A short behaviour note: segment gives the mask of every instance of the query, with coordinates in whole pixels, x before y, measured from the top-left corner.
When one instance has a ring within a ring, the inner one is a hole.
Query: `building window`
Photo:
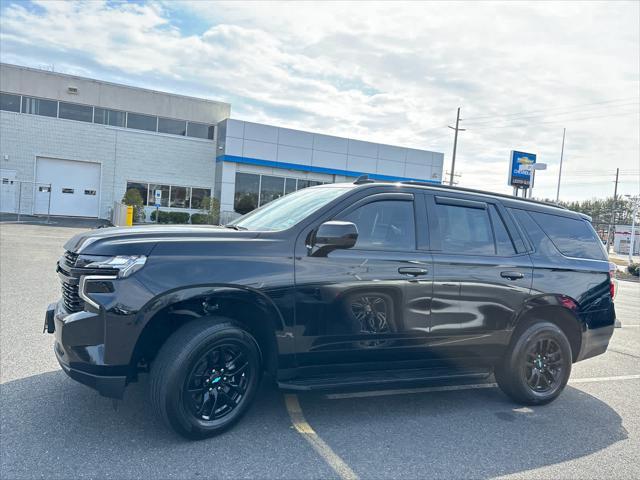
[[[32,114],[45,116],[52,117],[57,117],[57,102],[55,101],[31,97],[22,97],[22,113]]]
[[[186,132],[186,121],[164,118],[158,117],[158,132],[184,136]]]
[[[131,182],[127,182],[127,188],[126,186],[127,191],[130,190],[137,190],[141,196],[143,201],[143,205],[147,205],[148,193],[148,184],[146,183]]]
[[[234,208],[235,212],[242,214],[248,213],[258,207],[259,194],[260,190],[260,175],[244,173],[236,173]]]
[[[155,205],[155,191],[160,189],[161,193],[161,199],[160,206],[165,207],[169,206],[169,201],[170,187],[169,185],[151,184],[149,185],[148,200],[148,205],[153,206]]]
[[[176,186],[171,186],[170,193],[170,202],[168,206],[178,208],[189,208],[190,202],[190,188],[186,187]]]
[[[20,112],[20,96],[6,93],[0,93],[0,110],[10,111],[18,113]]]
[[[214,126],[195,122],[189,122],[187,129],[187,136],[191,137],[207,139],[214,139]]]
[[[157,117],[155,116],[146,115],[128,112],[127,115],[127,128],[143,130],[156,132],[157,128]]]
[[[309,187],[323,184],[323,182],[303,179],[299,179],[297,183],[297,188],[298,190]]]
[[[125,127],[125,123],[126,117],[125,112],[121,111],[105,109],[97,107],[95,107],[94,112],[94,123],[114,126],[119,127]]]
[[[88,122],[92,122],[93,112],[93,107],[89,106],[71,103],[63,102],[59,102],[59,118],[81,121]]]
[[[285,194],[291,193],[295,191],[296,191],[296,186],[297,180],[294,178],[286,178],[285,181]]]
[[[261,206],[270,202],[284,195],[284,178],[280,177],[263,175],[261,180],[260,197],[259,205]]]
[[[198,188],[191,188],[191,209],[201,209],[204,207],[203,202],[204,198],[206,197],[210,198],[210,189]]]

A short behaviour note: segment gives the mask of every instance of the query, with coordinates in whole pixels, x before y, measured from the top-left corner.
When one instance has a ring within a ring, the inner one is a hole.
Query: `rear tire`
[[[159,351],[151,367],[150,382],[150,397],[154,409],[164,422],[178,433],[190,439],[199,439],[217,435],[234,425],[247,411],[257,392],[262,371],[260,352],[256,341],[249,333],[229,319],[218,317],[196,320],[188,323],[172,334]]]
[[[572,361],[571,346],[565,334],[555,325],[549,322],[539,322],[531,325],[520,333],[517,338],[513,339],[501,363],[496,366],[494,374],[497,382],[502,391],[516,402],[527,405],[540,405],[548,403],[555,399],[564,389],[570,376]]]

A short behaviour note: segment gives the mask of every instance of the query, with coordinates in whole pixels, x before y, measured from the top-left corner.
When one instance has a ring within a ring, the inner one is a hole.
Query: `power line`
[[[524,112],[518,112],[507,114],[492,115],[488,115],[477,117],[468,118],[467,121],[473,121],[481,119],[490,118],[497,118],[510,117],[542,112],[557,110],[565,108],[570,108],[586,106],[607,104],[610,103],[614,103],[631,100],[632,99],[638,102],[638,97],[627,97],[623,98],[583,104],[570,105],[563,107],[558,107],[547,109],[543,109],[535,110]]]

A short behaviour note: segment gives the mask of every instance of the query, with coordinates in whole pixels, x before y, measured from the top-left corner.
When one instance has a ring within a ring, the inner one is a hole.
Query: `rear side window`
[[[592,259],[599,260],[607,260],[599,239],[591,226],[586,220],[570,218],[556,215],[537,212],[526,212],[518,210],[517,216],[527,231],[532,230],[526,226],[527,220],[523,221],[523,217],[527,216],[535,221],[535,223],[551,241],[557,250],[566,256],[571,257]]]
[[[448,253],[467,254],[495,255],[495,245],[488,210],[483,208],[474,208],[456,205],[436,204],[436,211],[441,241],[441,250]]]

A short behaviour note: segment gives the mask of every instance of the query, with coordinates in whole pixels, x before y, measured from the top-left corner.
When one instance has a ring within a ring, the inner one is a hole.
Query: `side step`
[[[323,375],[278,381],[278,387],[284,390],[305,391],[327,390],[361,388],[399,387],[416,386],[436,382],[478,380],[487,379],[492,373],[491,369],[474,369],[456,370],[440,368],[430,368],[427,369],[368,371],[353,373]]]

